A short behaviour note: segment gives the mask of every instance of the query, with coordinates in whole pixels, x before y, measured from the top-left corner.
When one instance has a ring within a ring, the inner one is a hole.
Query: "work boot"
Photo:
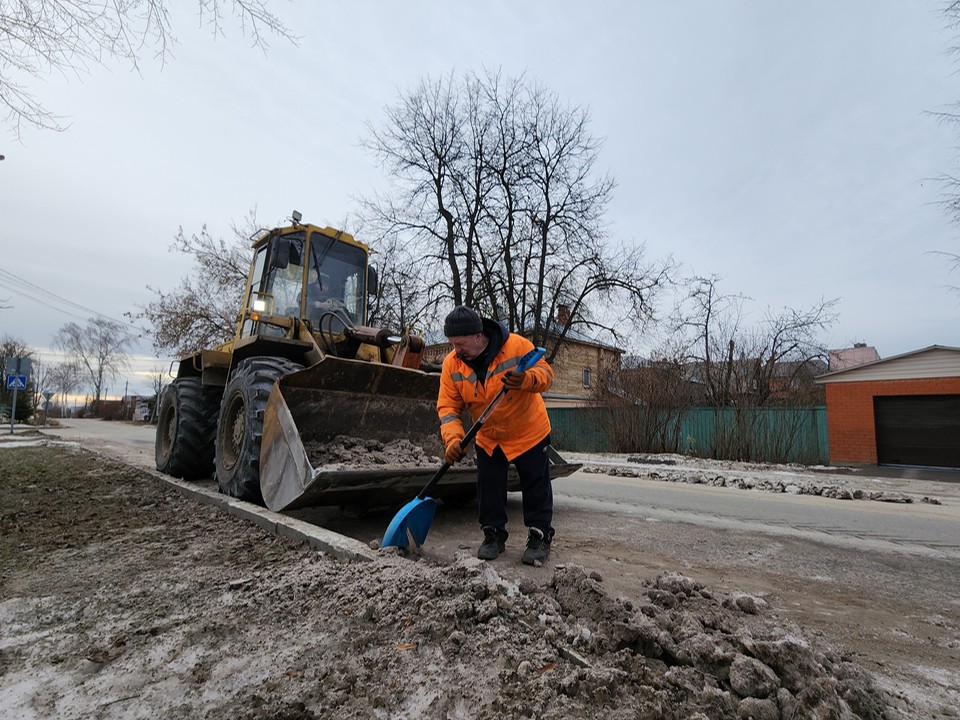
[[[543,563],[549,555],[550,551],[551,540],[547,539],[542,531],[535,527],[530,527],[529,532],[527,546],[522,558],[523,563],[529,565],[538,565]]]
[[[484,535],[484,540],[478,549],[477,558],[485,560],[493,560],[505,551],[505,542],[497,531],[496,527],[486,526],[482,528]]]

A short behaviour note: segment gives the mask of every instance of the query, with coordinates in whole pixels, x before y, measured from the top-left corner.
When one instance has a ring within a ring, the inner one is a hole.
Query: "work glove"
[[[460,440],[453,440],[453,441],[447,445],[445,453],[445,460],[448,465],[453,465],[458,461],[464,457],[465,452],[461,446]]]
[[[512,370],[506,372],[503,379],[504,386],[510,390],[532,390],[536,384],[536,380],[535,376],[524,371],[516,371]]]

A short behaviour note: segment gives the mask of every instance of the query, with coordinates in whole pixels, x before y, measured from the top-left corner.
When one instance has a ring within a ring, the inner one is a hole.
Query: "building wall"
[[[619,367],[620,351],[612,348],[567,340],[550,364],[554,374],[554,381],[550,389],[544,396],[547,407],[577,407],[592,404],[595,398],[594,390],[610,370]],[[431,362],[441,363],[452,347],[447,342],[426,347],[424,357]],[[591,376],[591,387],[584,387],[583,378],[585,368],[589,368]]]
[[[960,377],[929,378],[869,381],[865,382],[835,382],[826,385],[828,415],[827,419],[831,462],[845,464],[877,464],[877,454],[873,398],[877,396],[960,394]]]
[[[858,344],[853,347],[828,351],[828,365],[830,371],[837,371],[879,361],[880,357],[878,353],[874,347],[863,344]]]
[[[611,349],[574,342],[567,342],[561,347],[551,365],[554,372],[554,382],[547,394],[551,397],[576,398],[586,402],[593,400],[596,387],[610,368],[618,366],[618,353]],[[584,369],[590,369],[590,387],[584,387]]]

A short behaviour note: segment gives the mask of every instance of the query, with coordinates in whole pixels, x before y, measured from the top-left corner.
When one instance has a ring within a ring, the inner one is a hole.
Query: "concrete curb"
[[[359,541],[294,518],[283,515],[244,501],[198,487],[187,482],[164,475],[156,471],[145,471],[170,485],[191,500],[218,507],[237,517],[249,521],[266,532],[300,542],[306,542],[310,547],[340,559],[355,561],[373,561],[377,556],[377,552]]]

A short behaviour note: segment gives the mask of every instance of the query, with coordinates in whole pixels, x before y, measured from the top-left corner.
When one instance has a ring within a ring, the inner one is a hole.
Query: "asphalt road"
[[[914,500],[911,504],[826,499],[815,496],[742,490],[581,472],[554,481],[556,511],[566,527],[575,528],[587,524],[596,525],[595,515],[643,518],[653,521],[685,523],[712,529],[723,529],[803,539],[857,549],[908,553],[944,559],[960,559],[960,483],[952,482],[957,474],[882,468],[883,474],[862,470],[854,475],[818,474],[824,483],[841,483],[868,491],[888,490],[906,494]],[[63,427],[44,429],[45,433],[115,454],[136,465],[150,469],[154,467],[154,427],[87,419],[63,421]],[[362,539],[376,536],[381,518],[373,518],[369,530],[359,518],[340,519],[338,512],[321,510],[297,515]],[[448,511],[445,519],[451,524],[444,532],[471,539],[478,534],[472,512]],[[922,502],[925,497],[940,499],[940,505]]]
[[[661,521],[689,523],[709,527],[794,537],[857,548],[907,552],[927,556],[960,558],[960,503],[937,505],[921,502],[907,504],[870,501],[838,500],[807,495],[735,490],[705,486],[669,483],[633,478],[621,478],[581,472],[554,482],[557,505],[571,515],[581,510],[629,515],[639,513]],[[958,488],[948,483],[915,480],[912,489],[915,501],[925,496],[956,495]],[[881,488],[877,481],[858,478],[854,483],[863,488]]]

